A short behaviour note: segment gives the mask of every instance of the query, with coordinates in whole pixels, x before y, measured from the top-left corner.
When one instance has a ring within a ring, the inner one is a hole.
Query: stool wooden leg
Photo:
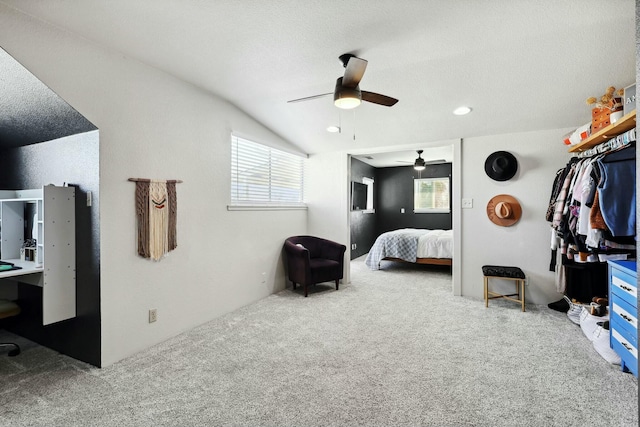
[[[521,290],[522,312],[525,312],[525,282],[524,280],[520,280],[519,283],[519,287]]]
[[[489,307],[488,306],[488,277],[485,276],[484,279],[484,290],[485,308]]]

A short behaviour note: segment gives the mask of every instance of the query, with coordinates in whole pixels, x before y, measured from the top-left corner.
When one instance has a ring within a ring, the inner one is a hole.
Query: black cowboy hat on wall
[[[506,151],[496,151],[488,156],[485,162],[485,173],[492,179],[498,181],[506,181],[512,178],[516,174],[518,167],[517,160],[514,155]]]

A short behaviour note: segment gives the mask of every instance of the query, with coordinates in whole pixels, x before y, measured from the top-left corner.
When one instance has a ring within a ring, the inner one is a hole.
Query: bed
[[[453,243],[453,230],[407,229],[409,228],[386,232],[378,236],[365,261],[366,265],[373,270],[379,270],[381,260],[402,261],[421,264],[452,265]]]

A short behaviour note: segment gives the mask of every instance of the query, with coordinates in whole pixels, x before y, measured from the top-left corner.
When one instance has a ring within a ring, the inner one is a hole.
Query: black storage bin
[[[608,263],[579,263],[569,262],[565,265],[566,281],[566,295],[570,298],[583,303],[590,303],[593,297],[608,297]]]

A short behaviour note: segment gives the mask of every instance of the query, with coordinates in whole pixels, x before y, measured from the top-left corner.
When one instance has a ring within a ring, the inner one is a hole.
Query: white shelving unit
[[[0,259],[22,267],[22,269],[0,272],[0,279],[11,279],[43,287],[43,324],[45,325],[76,317],[75,242],[75,188],[49,185],[40,189],[9,191],[0,189]],[[21,260],[21,250],[24,244],[25,228],[25,221],[32,218],[25,218],[25,208],[26,204],[34,204],[35,222],[33,228],[37,244],[34,260]]]

